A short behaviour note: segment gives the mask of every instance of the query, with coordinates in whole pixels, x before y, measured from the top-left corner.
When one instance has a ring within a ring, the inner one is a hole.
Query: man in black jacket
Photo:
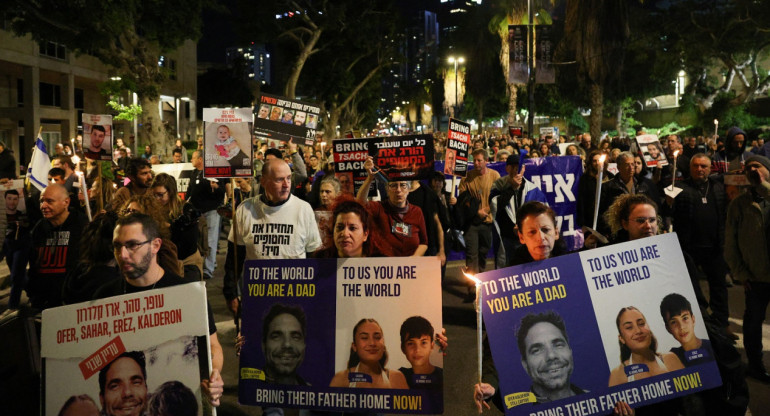
[[[726,264],[723,257],[727,197],[723,183],[709,176],[711,168],[711,159],[703,153],[697,153],[690,159],[690,177],[676,185],[683,190],[674,200],[674,230],[677,234],[682,250],[691,256],[697,265],[708,276],[709,292],[709,303],[713,313],[712,315],[724,328],[728,327],[728,294],[725,280]]]

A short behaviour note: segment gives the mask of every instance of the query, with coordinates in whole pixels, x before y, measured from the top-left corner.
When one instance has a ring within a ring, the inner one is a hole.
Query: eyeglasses
[[[405,182],[399,182],[397,183],[390,183],[387,185],[388,189],[393,190],[399,189],[404,190],[410,189],[409,188],[409,184]]]
[[[113,242],[114,250],[116,253],[120,253],[124,247],[130,252],[133,253],[140,247],[152,241],[152,239],[143,242],[131,241],[126,242],[128,243],[122,244],[117,242]]]
[[[638,217],[631,220],[635,222],[639,225],[643,225],[647,222],[649,222],[651,226],[652,225],[656,224],[658,218],[654,217]]]
[[[167,193],[168,195],[168,191],[164,192],[158,192],[153,194],[153,196],[157,199],[162,199]]]

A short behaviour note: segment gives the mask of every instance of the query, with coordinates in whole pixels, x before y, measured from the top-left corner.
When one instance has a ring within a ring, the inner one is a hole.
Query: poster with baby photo
[[[105,115],[85,114],[82,115],[83,129],[83,149],[85,157],[92,160],[112,160],[112,146],[113,140],[112,115]]]
[[[251,108],[204,108],[203,112],[204,130],[204,155],[203,160],[205,177],[210,178],[253,177],[252,150],[251,134],[253,122],[253,114]]]

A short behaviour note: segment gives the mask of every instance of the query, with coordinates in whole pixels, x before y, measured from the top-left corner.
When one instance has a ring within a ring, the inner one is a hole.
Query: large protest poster
[[[82,114],[83,132],[83,150],[86,158],[94,160],[112,160],[112,150],[113,136],[112,115],[103,115],[87,114]]]
[[[194,397],[198,410],[197,414],[203,414],[200,383],[210,372],[208,320],[205,285],[200,282],[120,296],[44,310],[42,315],[41,354],[43,361],[42,399],[43,415],[57,415],[72,400],[85,405],[92,405],[106,414],[143,414],[153,400],[162,400],[166,394]],[[131,380],[131,388],[127,387],[125,380]],[[128,389],[126,394],[120,393],[124,388]]]
[[[310,146],[314,143],[320,115],[320,107],[311,103],[295,100],[291,100],[285,97],[275,96],[262,93],[259,98],[257,113],[254,125],[256,135],[263,140],[279,140],[284,142],[289,141]]]
[[[194,168],[191,163],[174,163],[170,164],[160,164],[151,166],[154,175],[161,173],[166,173],[175,178],[177,185],[177,191],[180,197],[185,201],[187,191],[194,172]]]
[[[366,179],[368,174],[364,168],[364,163],[368,155],[369,138],[354,138],[352,139],[334,139],[332,143],[334,160],[335,176],[340,182],[341,186],[341,192],[347,194],[355,196],[358,190]],[[375,188],[371,187],[370,192]]]
[[[392,136],[370,138],[368,149],[369,155],[373,157],[375,166],[380,170],[389,181],[398,181],[418,179],[428,179],[433,171],[434,153],[433,136],[428,134],[420,135]]]
[[[657,136],[653,134],[646,134],[638,136],[635,138],[638,148],[642,154],[647,168],[668,166],[668,162],[662,146]]]
[[[347,411],[368,411],[388,413],[443,413],[443,360],[437,346],[431,346],[434,334],[442,328],[441,310],[440,265],[436,258],[355,258],[351,259],[319,259],[247,261],[244,268],[242,332],[246,341],[241,353],[239,388],[239,403],[271,407]],[[402,324],[407,334],[403,349],[400,337]],[[423,368],[431,368],[430,372],[421,373]]]
[[[583,235],[575,220],[577,205],[578,184],[583,172],[582,162],[579,156],[561,156],[557,157],[549,157],[524,159],[523,163],[525,167],[524,177],[532,182],[545,193],[549,205],[557,214],[557,225],[560,230],[560,237],[565,240],[568,250],[577,250],[583,246]]]
[[[553,414],[609,414],[617,401],[625,401],[635,408],[715,387],[722,383],[675,233],[671,233],[479,274],[478,278],[483,281],[482,307],[493,358],[499,376],[501,393],[508,415]],[[701,347],[685,351],[682,346],[693,342]]]
[[[445,164],[443,172],[447,175],[452,175],[465,177],[468,170],[468,159],[471,140],[470,131],[470,124],[454,119],[450,118],[448,132],[445,159]]]
[[[253,114],[251,108],[203,108],[204,132],[204,176],[210,178],[253,177],[252,150],[251,134],[253,121]]]

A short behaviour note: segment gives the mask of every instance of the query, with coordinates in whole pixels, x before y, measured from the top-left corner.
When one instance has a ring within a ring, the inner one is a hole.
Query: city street
[[[460,275],[461,261],[449,262],[443,292],[443,318],[450,344],[444,361],[445,379],[444,402],[446,415],[471,415],[476,413],[472,400],[471,388],[477,378],[476,361],[476,331],[475,314],[472,303],[463,303],[463,298],[467,292],[464,280]],[[225,383],[225,393],[222,406],[222,414],[246,415],[262,415],[261,408],[237,405],[238,361],[234,350],[235,336],[235,326],[226,307],[222,293],[224,255],[219,253],[218,260],[219,268],[214,278],[207,283],[208,298],[214,311],[220,341],[223,347],[225,360],[223,375]],[[767,415],[770,408],[770,386],[748,378],[751,396],[750,415]],[[741,335],[744,298],[741,285],[729,289],[731,316],[731,327],[735,333]],[[9,288],[5,287],[0,292],[0,313],[7,308]],[[765,350],[770,349],[770,325],[765,324],[763,332]],[[0,267],[0,274],[3,280],[9,271],[3,261]],[[489,415],[503,414],[493,407],[483,413]],[[765,354],[765,365],[770,367],[770,354]],[[220,240],[220,253],[224,253],[224,240]],[[742,343],[739,339],[737,346],[742,352]],[[701,283],[707,294],[707,284]]]

